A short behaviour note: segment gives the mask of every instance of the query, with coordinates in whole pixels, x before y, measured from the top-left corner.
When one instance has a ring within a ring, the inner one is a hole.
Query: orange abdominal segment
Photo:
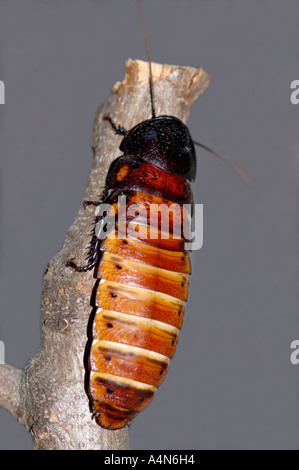
[[[115,255],[109,253],[105,253],[102,258],[98,271],[98,278],[116,282],[126,285],[149,289],[155,291],[164,293],[176,298],[186,301],[188,296],[188,275],[177,273],[142,263],[134,261]]]
[[[178,329],[157,320],[150,319],[124,313],[110,311],[99,309],[95,318],[93,335],[94,339],[99,339],[104,338],[108,341],[114,341],[116,340],[120,343],[134,346],[159,353],[170,358],[173,356],[178,340]]]
[[[167,269],[171,271],[191,274],[191,270],[190,257],[188,252],[184,252],[164,250],[158,247],[153,247],[150,245],[131,238],[123,239],[119,239],[117,231],[112,231],[103,242],[101,246],[101,249],[110,253],[119,255],[132,260],[147,263],[158,268]]]
[[[96,295],[96,306],[109,310],[115,311],[157,320],[173,326],[179,329],[182,327],[184,311],[184,302],[173,299],[171,297],[141,288],[136,288],[107,281],[99,284]]]
[[[90,392],[94,400],[94,413],[96,420],[102,427],[113,430],[122,428],[135,416],[147,406],[153,398],[155,394],[156,388],[152,386],[140,383],[130,379],[126,379],[105,373],[96,372],[90,374]]]

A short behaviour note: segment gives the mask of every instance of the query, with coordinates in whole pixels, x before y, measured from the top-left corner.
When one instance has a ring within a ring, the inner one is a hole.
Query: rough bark
[[[94,217],[94,207],[88,206],[85,210],[82,206],[79,210],[74,222],[67,233],[62,250],[50,261],[43,280],[41,328],[42,332],[42,340],[40,349],[36,356],[30,360],[23,372],[6,365],[0,365],[0,405],[10,411],[14,417],[22,423],[32,435],[35,448],[39,450],[129,449],[128,428],[117,431],[110,431],[100,428],[91,417],[88,400],[84,388],[85,373],[84,364],[84,352],[87,339],[87,328],[89,316],[91,312],[90,299],[94,284],[92,272],[80,274],[65,266],[68,259],[75,258],[78,263],[84,263]],[[99,110],[96,116],[92,140],[94,159],[85,195],[85,200],[98,200],[109,166],[114,159],[120,155],[119,146],[121,138],[113,132],[110,125],[102,119],[104,114],[110,114],[116,123],[128,129],[151,116],[148,82],[148,62],[127,60],[125,79],[114,86],[110,97]],[[157,115],[164,114],[175,115],[186,123],[190,107],[207,86],[209,81],[207,74],[201,69],[153,64],[153,76],[155,84],[156,110]]]

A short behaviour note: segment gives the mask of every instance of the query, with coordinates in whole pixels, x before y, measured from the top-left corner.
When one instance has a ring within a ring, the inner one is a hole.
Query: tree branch
[[[20,406],[21,402],[20,395],[20,389],[22,380],[24,375],[22,371],[5,364],[0,364],[0,406],[6,409],[18,420],[23,424],[22,417],[22,410]]]
[[[87,397],[84,388],[85,375],[84,360],[88,320],[91,312],[90,299],[94,284],[93,273],[79,274],[66,267],[66,262],[71,258],[75,258],[78,263],[84,263],[94,217],[94,208],[81,206],[74,222],[68,232],[62,249],[50,262],[44,275],[43,285],[41,326],[42,334],[42,341],[39,353],[28,363],[24,373],[6,365],[0,365],[0,405],[8,409],[31,433],[36,449],[69,450],[91,449],[98,450],[108,449],[113,450],[129,448],[128,435],[128,428],[112,431],[102,429],[92,420]],[[148,63],[128,60],[125,79],[114,86],[110,97],[99,110],[95,119],[92,141],[94,160],[90,174],[85,196],[85,200],[97,200],[104,185],[107,171],[112,161],[120,155],[119,145],[121,138],[113,133],[109,124],[101,118],[108,113],[116,123],[129,130],[138,123],[151,117],[151,112],[148,83]],[[175,116],[186,122],[190,107],[207,86],[209,81],[207,74],[201,69],[153,64],[153,76],[155,87],[156,109],[157,115],[166,114]]]

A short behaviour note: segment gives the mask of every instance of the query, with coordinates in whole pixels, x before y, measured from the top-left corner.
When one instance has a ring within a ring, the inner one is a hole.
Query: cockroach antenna
[[[144,20],[138,0],[135,0],[135,3],[140,19],[143,30],[146,46],[146,50],[148,59],[149,67],[149,82],[151,101],[152,114],[152,118],[156,117],[155,107],[154,88],[152,72],[152,68],[151,53],[150,46],[146,29]]]
[[[155,105],[154,88],[152,72],[152,68],[151,53],[150,46],[144,20],[140,6],[139,0],[134,0],[140,19],[144,34],[145,41],[148,60],[149,66],[149,82],[151,101],[152,114],[152,118],[156,118]],[[200,147],[204,149],[218,158],[231,167],[249,186],[252,184],[251,180],[247,177],[243,171],[239,169],[236,165],[209,147],[198,142],[193,140],[193,143]]]
[[[215,156],[231,167],[246,183],[248,186],[252,186],[252,182],[243,171],[234,164],[229,160],[209,147],[199,142],[193,140],[193,143]]]

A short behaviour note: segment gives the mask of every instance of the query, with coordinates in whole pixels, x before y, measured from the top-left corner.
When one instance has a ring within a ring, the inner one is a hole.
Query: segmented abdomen
[[[120,157],[116,163],[112,164],[107,180],[107,187],[112,188],[114,193],[104,201],[111,203],[118,215],[116,196],[126,195],[126,210],[133,206],[146,208],[146,211],[135,213],[135,219],[126,220],[125,228],[131,227],[126,236],[117,216],[115,228],[103,241],[101,245],[102,257],[96,272],[99,282],[96,292],[96,312],[93,324],[93,339],[89,359],[90,372],[89,385],[89,393],[92,400],[94,415],[98,424],[109,429],[119,429],[126,425],[134,416],[148,405],[153,398],[157,389],[164,379],[178,342],[178,334],[183,322],[184,306],[188,296],[188,276],[191,271],[189,255],[184,249],[182,230],[183,221],[187,216],[182,206],[182,202],[190,202],[190,191],[187,183],[181,178],[172,175],[147,163],[132,164],[127,157]],[[162,238],[163,230],[160,219],[156,228],[152,229],[149,211],[153,204],[164,204],[164,209],[179,200],[179,210],[169,216],[170,238]],[[173,237],[173,231],[180,228],[180,238]],[[167,199],[171,192],[171,200]]]

